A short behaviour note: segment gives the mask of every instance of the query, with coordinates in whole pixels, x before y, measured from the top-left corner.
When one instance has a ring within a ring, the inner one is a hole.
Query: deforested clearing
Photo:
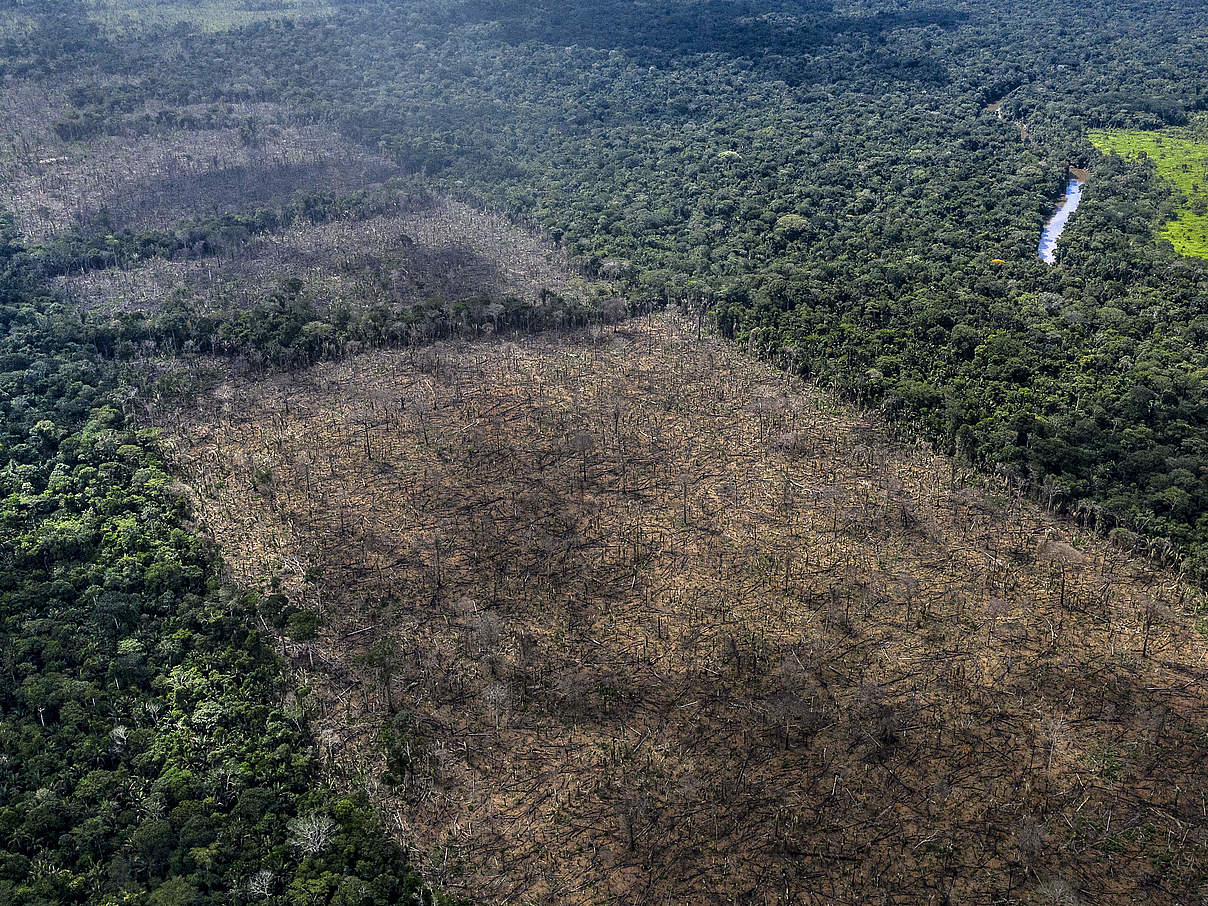
[[[339,783],[370,788],[431,878],[482,903],[742,903],[817,902],[1177,902],[1208,844],[1208,706],[1197,596],[1157,564],[1125,553],[927,449],[897,445],[880,424],[666,315],[583,332],[377,352],[272,378],[230,380],[187,416],[163,413],[170,440],[196,491],[198,512],[238,579],[322,618],[317,638],[300,631],[280,642],[308,683],[299,706],[314,715],[320,747]]]
[[[52,139],[0,163],[4,202],[15,212],[17,227],[26,235],[40,239],[70,230],[140,230],[169,228],[181,220],[280,203],[299,191],[347,192],[377,185],[398,174],[398,168],[379,156],[351,146],[331,130],[317,126],[296,127],[267,122],[253,138],[247,134],[247,122],[258,121],[251,112],[240,128],[180,129],[135,136],[103,135],[84,142],[57,142]]]
[[[513,296],[533,303],[545,289],[568,298],[587,298],[607,285],[601,280],[589,280],[576,273],[564,255],[536,233],[512,223],[499,214],[482,211],[443,196],[395,201],[397,212],[365,219],[340,219],[318,224],[305,222],[254,237],[238,239],[214,256],[179,260],[152,257],[131,267],[89,271],[59,279],[59,284],[73,300],[93,309],[157,311],[170,302],[186,303],[201,311],[240,310],[266,298],[286,279],[298,280],[303,292],[325,310],[341,304],[360,311],[375,305],[410,305],[439,299],[451,302],[472,298]]]

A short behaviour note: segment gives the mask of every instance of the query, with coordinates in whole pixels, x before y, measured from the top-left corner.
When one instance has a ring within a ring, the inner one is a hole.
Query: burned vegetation
[[[198,513],[239,580],[264,591],[263,620],[304,677],[323,755],[338,782],[371,790],[433,880],[485,903],[861,903],[900,902],[1173,903],[1201,876],[1208,835],[1208,705],[1204,704],[1204,639],[1193,623],[1199,598],[1152,562],[1131,557],[933,453],[892,443],[879,423],[662,315],[578,333],[376,352],[265,380],[226,382],[181,425],[175,412],[162,415],[180,465],[196,485]]]

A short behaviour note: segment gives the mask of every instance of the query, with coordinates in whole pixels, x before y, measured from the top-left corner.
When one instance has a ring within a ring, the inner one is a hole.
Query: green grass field
[[[1183,255],[1208,258],[1208,119],[1202,118],[1189,126],[1156,131],[1140,131],[1120,130],[1091,132],[1088,137],[1098,150],[1131,158],[1147,158],[1153,162],[1158,176],[1176,186],[1186,199],[1174,219],[1161,226],[1160,235],[1169,240],[1177,252]]]

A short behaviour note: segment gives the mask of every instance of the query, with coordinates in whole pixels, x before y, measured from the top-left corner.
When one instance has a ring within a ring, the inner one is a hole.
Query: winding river
[[[1044,227],[1038,247],[1038,256],[1048,264],[1056,264],[1056,248],[1057,242],[1065,228],[1070,217],[1077,208],[1081,199],[1082,187],[1086,179],[1074,174],[1068,182],[1066,193],[1057,211]]]

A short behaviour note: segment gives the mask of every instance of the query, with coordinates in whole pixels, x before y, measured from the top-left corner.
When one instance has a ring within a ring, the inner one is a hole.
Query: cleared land
[[[481,296],[511,296],[535,303],[544,289],[568,298],[589,298],[601,282],[578,278],[563,254],[503,217],[442,198],[395,215],[320,224],[298,223],[289,229],[236,242],[221,256],[179,261],[156,258],[129,269],[115,268],[76,275],[59,281],[70,297],[95,309],[154,310],[167,299],[186,300],[197,310],[231,310],[265,298],[286,278],[300,280],[305,295],[325,307],[344,304],[355,310],[379,304],[408,305],[435,299],[454,301]]]
[[[62,91],[32,82],[14,81],[0,88],[0,174],[7,183],[16,171],[12,169],[17,162],[31,164],[36,160],[56,155],[63,144],[53,131],[53,125],[70,106]]]
[[[383,158],[354,148],[324,127],[263,124],[254,137],[236,128],[176,131],[134,137],[102,136],[87,142],[47,142],[10,157],[0,172],[6,204],[16,212],[16,224],[23,234],[40,239],[75,227],[86,232],[167,228],[181,220],[249,209],[286,200],[295,192],[345,192],[374,187],[400,172],[397,167]]]
[[[927,452],[894,445],[877,423],[664,317],[581,334],[375,353],[277,378],[225,383],[181,426],[177,411],[164,416],[205,524],[221,544],[236,576],[323,616],[318,639],[283,643],[307,677],[323,749],[337,774],[374,791],[433,877],[486,903],[1185,903],[1208,878],[1208,703],[1204,689],[1206,642],[1194,624],[1199,599],[1149,562],[1131,558]]]
[[[75,230],[87,235],[122,230],[171,230],[212,215],[280,208],[301,195],[354,193],[363,190],[379,203],[374,216],[338,211],[326,223],[297,218],[290,226],[254,235],[234,228],[209,239],[216,252],[199,257],[184,248],[176,258],[123,259],[120,266],[74,273],[57,281],[70,298],[92,309],[152,311],[170,303],[203,312],[236,310],[267,298],[286,279],[300,282],[302,292],[322,308],[343,304],[355,311],[374,306],[512,296],[535,304],[546,290],[580,301],[612,292],[605,281],[585,281],[547,240],[499,215],[428,193],[411,182],[389,182],[402,172],[386,159],[355,147],[327,128],[284,124],[281,110],[265,103],[138,110],[131,114],[132,133],[65,141],[53,125],[66,122],[67,99],[19,82],[0,93],[0,112],[7,131],[0,157],[0,181],[20,232],[37,240]],[[218,123],[214,128],[143,128],[164,114],[166,122]]]
[[[1115,153],[1128,158],[1144,158],[1152,162],[1158,176],[1176,187],[1185,199],[1172,220],[1160,227],[1160,235],[1169,240],[1179,254],[1208,259],[1208,119],[1202,118],[1189,128],[1174,128],[1158,131],[1123,130],[1091,132],[1088,137],[1098,150],[1104,153]]]

